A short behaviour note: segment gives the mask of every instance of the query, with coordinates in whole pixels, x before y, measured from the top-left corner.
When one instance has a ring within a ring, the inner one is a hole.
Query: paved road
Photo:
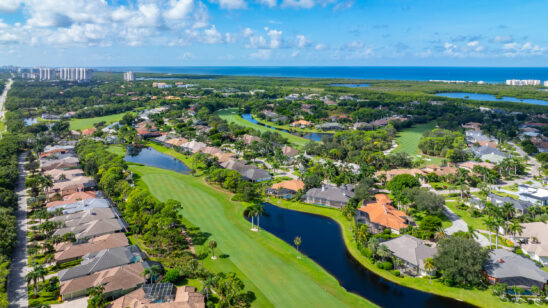
[[[27,261],[27,203],[27,192],[24,184],[25,180],[25,173],[23,166],[26,160],[26,154],[24,154],[19,156],[19,163],[18,165],[20,173],[16,186],[16,190],[19,200],[19,207],[15,214],[16,216],[18,226],[16,247],[12,257],[10,269],[7,284],[8,302],[10,303],[10,307],[28,307],[28,291],[25,277],[28,272]]]
[[[3,120],[5,111],[4,109],[4,105],[7,95],[8,92],[11,88],[13,81],[12,79],[9,79],[0,98],[0,120]]]

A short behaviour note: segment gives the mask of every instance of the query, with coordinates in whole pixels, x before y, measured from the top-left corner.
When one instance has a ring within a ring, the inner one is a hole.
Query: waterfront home
[[[528,254],[532,259],[537,261],[541,263],[545,266],[548,266],[548,224],[545,222],[533,222],[529,223],[522,223],[521,225],[523,229],[520,234],[516,234],[516,238],[522,243],[521,247],[522,251]]]
[[[184,143],[181,147],[186,151],[190,151],[188,152],[196,153],[207,146],[205,143],[194,140],[191,141],[186,143]]]
[[[111,268],[129,264],[141,262],[145,259],[145,255],[141,251],[137,245],[131,245],[133,246],[110,248],[85,254],[82,258],[83,260],[80,265],[59,271],[58,276],[60,281],[65,281],[92,274],[93,273]]]
[[[158,283],[154,284],[145,284],[141,287],[113,301],[105,307],[110,308],[124,308],[128,307],[135,308],[205,308],[205,300],[204,295],[199,292],[197,292],[195,287],[187,286],[176,287],[170,283]]]
[[[262,142],[262,139],[256,136],[253,136],[248,134],[244,134],[241,138],[246,145],[252,144],[251,143],[256,141],[257,142]]]
[[[529,185],[522,184],[518,186],[519,199],[521,200],[530,202],[535,205],[545,206],[548,205],[548,189],[534,187]]]
[[[528,289],[534,286],[538,286],[542,291],[548,281],[548,273],[544,271],[533,261],[522,256],[516,254],[505,249],[495,249],[490,252],[487,263],[484,267],[484,273],[487,281],[492,284],[500,283],[504,283],[508,285],[508,287],[517,286]]]
[[[213,157],[217,158],[217,161],[220,163],[224,163],[229,161],[233,159],[235,155],[235,154],[227,152],[220,152],[213,154]]]
[[[86,296],[89,290],[94,287],[101,285],[105,288],[103,294],[107,297],[115,298],[127,293],[137,288],[146,282],[145,278],[142,274],[145,268],[150,268],[149,262],[143,262],[139,263],[135,263],[96,272],[92,274],[69,280],[60,282],[60,296],[65,300]]]
[[[342,125],[336,122],[328,122],[324,123],[316,125],[317,130],[318,129],[325,130],[343,130],[345,127]]]
[[[184,144],[188,142],[189,142],[189,140],[184,138],[173,138],[165,141],[165,143],[167,146],[174,147],[180,147]]]
[[[376,194],[374,202],[364,202],[363,204],[356,212],[355,218],[356,222],[366,224],[371,233],[379,233],[389,228],[393,233],[399,234],[401,229],[407,228],[410,221],[410,219],[404,212],[400,211],[393,207],[392,202],[388,196],[384,194]]]
[[[354,193],[350,187],[343,185],[340,187],[329,185],[322,185],[321,188],[310,188],[302,198],[302,200],[306,203],[321,205],[339,208],[339,209],[346,205],[350,198],[354,197]]]
[[[309,121],[303,120],[299,120],[291,123],[290,126],[294,127],[298,127],[303,128],[311,126],[313,124]]]
[[[98,194],[97,193],[96,191],[80,191],[82,192],[78,192],[64,196],[62,200],[53,201],[49,202],[46,204],[46,208],[50,208],[75,203],[79,201],[96,198]]]
[[[48,212],[53,212],[59,209],[63,209],[63,214],[69,214],[85,210],[96,208],[107,208],[111,206],[109,200],[102,198],[87,198],[83,199],[69,203],[62,202],[56,203],[51,204],[47,209]]]
[[[528,201],[518,200],[517,200],[513,198],[504,196],[500,196],[492,193],[488,195],[487,200],[494,204],[494,205],[498,207],[502,207],[505,203],[511,203],[516,211],[521,214],[525,213],[529,207],[531,207],[535,205]]]
[[[392,253],[393,256],[402,261],[406,273],[410,275],[431,275],[434,274],[425,270],[425,259],[432,258],[437,254],[437,248],[426,245],[424,241],[407,234],[403,235],[398,237],[381,243],[381,245],[385,245]]]
[[[76,260],[89,253],[95,252],[107,249],[119,247],[124,247],[129,245],[128,240],[124,233],[113,233],[93,238],[81,243],[63,242],[55,246],[56,251],[54,257],[56,265],[62,264],[71,261]]]
[[[266,170],[249,166],[251,167],[240,171],[239,172],[244,180],[248,180],[254,182],[261,182],[266,181],[272,179],[272,177],[268,171]]]
[[[300,190],[304,190],[305,186],[304,182],[300,180],[287,180],[275,184],[270,187],[265,189],[265,194],[271,196],[280,198],[289,199],[293,198],[296,193]]]
[[[86,240],[92,238],[107,234],[119,232],[127,231],[129,227],[121,218],[117,219],[112,219],[96,220],[80,225],[72,227],[64,227],[59,229],[54,232],[54,235],[62,236],[68,233],[73,233],[78,243]]]
[[[289,158],[291,158],[298,155],[299,153],[299,151],[293,148],[286,145],[284,146],[283,146],[281,150],[283,155]]]

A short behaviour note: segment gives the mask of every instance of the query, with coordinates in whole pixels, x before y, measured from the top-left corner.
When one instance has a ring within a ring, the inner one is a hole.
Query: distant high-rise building
[[[55,79],[56,73],[55,75],[55,70],[51,68],[40,68],[39,71],[39,79],[42,80],[51,80]]]
[[[86,81],[90,79],[90,69],[84,68],[60,68],[59,71],[59,77],[61,80],[70,81]]]
[[[135,81],[135,73],[131,71],[129,71],[124,73],[124,81]]]
[[[512,79],[510,80],[506,80],[506,85],[518,86],[529,85],[540,85],[541,81],[539,80],[524,80]]]
[[[546,81],[544,81],[544,86],[547,87],[548,87],[548,80]]]

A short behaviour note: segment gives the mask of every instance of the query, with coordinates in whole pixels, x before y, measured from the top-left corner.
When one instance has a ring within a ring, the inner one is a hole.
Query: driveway
[[[51,304],[50,307],[53,308],[86,308],[88,304],[87,302],[88,298],[89,297],[81,297],[81,298],[70,300],[64,301],[63,303],[59,304]]]
[[[451,235],[455,233],[460,231],[464,232],[468,232],[468,227],[467,223],[463,220],[456,214],[450,209],[445,205],[443,211],[446,216],[452,221],[452,225],[444,230],[446,234]],[[488,239],[483,235],[476,232],[477,239],[475,239],[482,247],[486,247],[490,245]]]
[[[23,166],[26,160],[26,154],[19,155],[19,161],[18,165],[20,174],[17,182],[15,191],[18,197],[18,209],[15,213],[18,227],[17,234],[17,243],[12,257],[7,284],[8,302],[10,303],[9,307],[28,307],[28,291],[25,277],[28,272],[27,261],[27,192],[24,184],[25,180],[25,173]]]

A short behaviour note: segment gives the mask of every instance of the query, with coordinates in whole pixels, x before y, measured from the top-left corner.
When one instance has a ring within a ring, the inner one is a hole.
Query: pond
[[[323,137],[326,136],[331,136],[334,134],[328,133],[306,132],[290,132],[284,129],[280,129],[272,126],[266,125],[256,120],[252,115],[253,114],[242,114],[242,118],[252,123],[270,128],[276,130],[292,134],[292,135],[301,137],[307,139],[319,142],[321,142]]]
[[[340,84],[336,83],[338,84],[330,84],[327,86],[338,86],[354,88],[369,87],[370,87],[370,84]]]
[[[39,123],[38,122],[38,118],[23,118],[25,126],[29,126],[35,124]]]
[[[293,240],[296,236],[300,236],[302,240],[300,249],[303,253],[321,266],[338,280],[341,285],[348,291],[359,295],[382,307],[404,307],[408,308],[415,307],[474,307],[465,303],[452,299],[404,287],[389,281],[371,272],[364,267],[347,251],[339,225],[330,218],[281,208],[268,203],[264,203],[266,215],[260,217],[260,227],[281,239],[290,245],[294,246]]]
[[[124,159],[128,162],[143,164],[143,165],[165,169],[166,169],[181,173],[188,174],[190,173],[190,168],[185,164],[181,161],[173,157],[166,154],[160,152],[153,148],[149,147],[144,148],[132,147],[127,147],[127,154]]]
[[[526,103],[530,104],[543,105],[548,105],[548,101],[535,99],[522,99],[513,97],[509,97],[505,96],[498,100],[495,95],[487,94],[471,93],[463,92],[449,92],[445,93],[438,93],[434,95],[452,98],[468,99],[473,100],[487,101],[504,102],[504,101],[509,102]]]

